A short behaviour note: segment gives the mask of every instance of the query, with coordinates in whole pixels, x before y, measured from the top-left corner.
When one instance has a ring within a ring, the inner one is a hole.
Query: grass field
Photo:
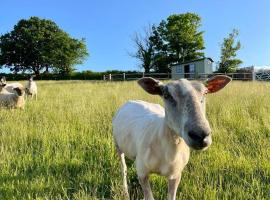
[[[119,163],[114,148],[111,121],[116,109],[129,99],[139,99],[162,104],[161,100],[157,97],[148,95],[137,86],[136,82],[114,83],[74,81],[59,82],[49,81],[47,82],[38,82],[39,92],[38,101],[28,101],[24,110],[0,110],[0,199],[122,199],[122,182]],[[213,130],[213,144],[206,152],[192,152],[190,161],[184,171],[177,195],[178,199],[210,200],[215,199],[246,199],[270,199],[270,83],[234,82],[222,91],[208,96],[207,105],[207,115]],[[151,181],[154,197],[158,200],[166,199],[167,191],[167,185],[164,178],[153,175]],[[132,199],[142,198],[133,163],[129,162],[128,176]]]

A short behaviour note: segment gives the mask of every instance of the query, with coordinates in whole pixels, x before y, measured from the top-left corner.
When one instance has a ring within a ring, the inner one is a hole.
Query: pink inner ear
[[[218,91],[225,87],[231,80],[231,78],[224,76],[218,76],[214,77],[211,81],[210,79],[207,83],[207,87],[206,85],[208,91],[206,92],[209,93],[213,93]]]

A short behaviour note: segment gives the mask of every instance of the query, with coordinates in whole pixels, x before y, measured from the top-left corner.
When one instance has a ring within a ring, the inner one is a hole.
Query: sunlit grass
[[[115,111],[126,101],[130,99],[139,99],[162,104],[159,97],[149,95],[137,86],[136,82],[125,82],[113,83],[78,81],[46,81],[38,82],[39,92],[38,101],[28,101],[24,110],[0,110],[0,199],[122,199],[122,182],[119,163],[114,148],[111,123]],[[213,143],[209,150],[202,152],[192,152],[190,161],[184,171],[178,192],[178,199],[203,199],[207,200],[216,199],[269,199],[270,193],[270,83],[244,82],[233,82],[221,92],[209,95],[207,102],[207,115],[213,130]],[[152,176],[151,181],[153,192],[156,199],[167,199],[167,185],[165,179],[158,176]],[[141,198],[141,192],[132,162],[128,162],[129,168],[128,173],[131,196],[135,199]]]

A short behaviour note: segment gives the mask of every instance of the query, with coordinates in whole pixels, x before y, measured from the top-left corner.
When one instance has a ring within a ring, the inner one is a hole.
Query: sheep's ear
[[[230,77],[223,75],[217,75],[211,78],[206,81],[205,85],[207,89],[207,93],[214,93],[222,89],[230,82],[231,82],[232,79]]]
[[[162,93],[163,83],[157,80],[150,77],[144,77],[146,78],[142,78],[138,80],[138,84],[147,92],[153,95],[162,95],[163,91]]]

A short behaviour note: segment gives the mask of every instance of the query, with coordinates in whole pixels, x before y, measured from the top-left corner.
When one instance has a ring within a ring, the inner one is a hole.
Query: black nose
[[[200,132],[190,131],[189,130],[188,135],[192,140],[198,144],[203,147],[207,146],[208,144],[207,140],[204,139],[211,134],[209,134],[209,133],[201,131]]]
[[[203,134],[195,132],[196,131],[189,131],[188,134],[189,137],[193,140],[198,142],[204,139],[205,136]]]

